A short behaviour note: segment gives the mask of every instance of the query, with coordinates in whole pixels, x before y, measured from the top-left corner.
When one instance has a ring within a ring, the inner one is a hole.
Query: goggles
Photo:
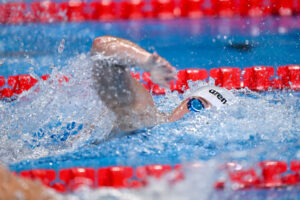
[[[203,104],[200,100],[195,98],[191,98],[187,103],[187,106],[188,110],[189,110],[193,112],[199,112],[205,108]]]

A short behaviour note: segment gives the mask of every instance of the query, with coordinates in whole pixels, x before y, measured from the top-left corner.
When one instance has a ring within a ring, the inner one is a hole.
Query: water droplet
[[[4,58],[0,60],[0,66],[1,66],[5,63],[5,59]]]
[[[66,40],[62,39],[59,45],[58,49],[58,53],[60,53],[60,55],[63,51],[65,47],[65,41]]]

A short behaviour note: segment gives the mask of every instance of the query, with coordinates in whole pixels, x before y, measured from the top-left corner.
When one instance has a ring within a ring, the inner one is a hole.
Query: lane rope
[[[182,17],[197,18],[205,16],[231,17],[236,16],[262,17],[271,15],[288,16],[294,15],[300,13],[300,0],[297,0],[297,4],[294,0],[278,0],[274,1],[258,0],[163,0],[127,0],[117,1],[107,0],[87,2],[80,0],[74,0],[58,2],[47,0],[48,1],[26,3],[22,2],[4,3],[0,3],[0,24],[38,23],[71,22],[80,22],[89,20],[104,21],[135,19],[147,19],[151,18],[168,19]]]
[[[276,73],[275,67],[261,66],[256,66],[242,69],[238,68],[227,67],[211,69],[208,71],[204,69],[191,69],[179,70],[177,74],[177,81],[170,81],[170,90],[182,93],[189,88],[188,81],[208,81],[209,77],[215,79],[215,86],[224,87],[228,89],[233,89],[248,88],[254,91],[264,91],[288,89],[298,91],[300,91],[300,65],[288,65],[286,66],[279,66]],[[38,81],[38,80],[29,75],[14,75],[6,78],[0,75],[0,99],[13,99],[23,92],[28,90],[34,86]],[[132,72],[132,76],[143,83],[144,87],[149,90],[152,94],[159,95],[165,94],[166,90],[153,82],[151,79],[151,74],[147,72],[141,74],[138,72]],[[58,78],[58,82],[69,81],[70,76],[62,75]],[[49,75],[43,75],[40,80],[45,80],[49,79]]]
[[[42,181],[41,183],[62,193],[75,191],[82,186],[87,186],[91,188],[111,187],[116,188],[131,188],[131,189],[144,187],[148,185],[148,178],[152,178],[157,179],[166,178],[168,184],[174,184],[186,178],[184,173],[186,168],[193,169],[201,168],[201,164],[197,163],[183,165],[179,164],[174,166],[157,164],[134,167],[126,166],[117,166],[103,167],[96,169],[93,168],[79,167],[68,168],[56,170],[52,169],[39,169],[25,170],[14,174],[26,178]],[[300,182],[300,161],[296,160],[293,160],[289,163],[282,161],[269,160],[260,162],[255,166],[246,168],[238,163],[232,162],[226,163],[218,169],[226,174],[227,174],[228,179],[217,179],[214,183],[213,187],[217,190],[230,189],[236,190],[245,189],[270,189],[297,186]]]

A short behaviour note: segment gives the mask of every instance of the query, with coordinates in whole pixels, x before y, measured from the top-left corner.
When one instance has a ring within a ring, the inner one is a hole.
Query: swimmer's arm
[[[169,114],[168,120],[169,122],[173,122],[178,120],[182,118],[186,113],[190,112],[187,107],[187,101],[190,99],[187,99],[183,101],[180,105],[175,108],[171,114],[170,116]]]
[[[176,78],[175,68],[171,66],[169,62],[155,53],[152,54],[132,42],[128,40],[110,36],[102,36],[104,37],[99,37],[94,40],[93,45],[91,50],[91,54],[96,56],[98,54],[109,58],[113,60],[114,64],[127,67],[138,67],[142,69],[151,73],[154,82],[163,86],[169,86],[169,81]]]
[[[102,55],[107,56],[114,59],[114,61],[117,61],[119,65],[122,65],[134,67],[140,67],[146,70],[147,66],[147,62],[150,58],[152,54],[148,52],[142,48],[128,40],[110,36],[103,36],[95,39],[92,46],[91,53],[93,54],[97,53],[101,53]]]
[[[190,112],[190,110],[189,110],[187,105],[188,101],[192,98],[200,98],[195,96],[193,97],[191,97],[184,100],[180,105],[176,107],[168,118],[169,123],[170,122],[173,122],[178,120],[182,118],[185,114]],[[211,104],[207,101],[205,99],[201,98],[202,99],[201,101],[203,104],[205,108],[207,108],[211,107]]]

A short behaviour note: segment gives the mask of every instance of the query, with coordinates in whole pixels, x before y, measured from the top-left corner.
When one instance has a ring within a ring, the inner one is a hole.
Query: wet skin
[[[127,132],[146,127],[151,127],[162,123],[173,122],[183,117],[185,113],[190,112],[187,108],[187,100],[183,101],[171,114],[167,113],[159,112],[155,106],[152,96],[143,86],[143,85],[133,78],[130,73],[130,67],[137,67],[151,73],[151,77],[154,83],[158,84],[164,87],[169,87],[170,81],[176,78],[176,72],[169,62],[156,53],[151,53],[131,42],[123,39],[110,36],[103,36],[95,39],[91,51],[91,58],[93,62],[93,74],[94,86],[101,100],[116,116],[113,132],[123,131]],[[201,100],[206,108],[210,106],[208,102],[201,98],[195,97]]]

